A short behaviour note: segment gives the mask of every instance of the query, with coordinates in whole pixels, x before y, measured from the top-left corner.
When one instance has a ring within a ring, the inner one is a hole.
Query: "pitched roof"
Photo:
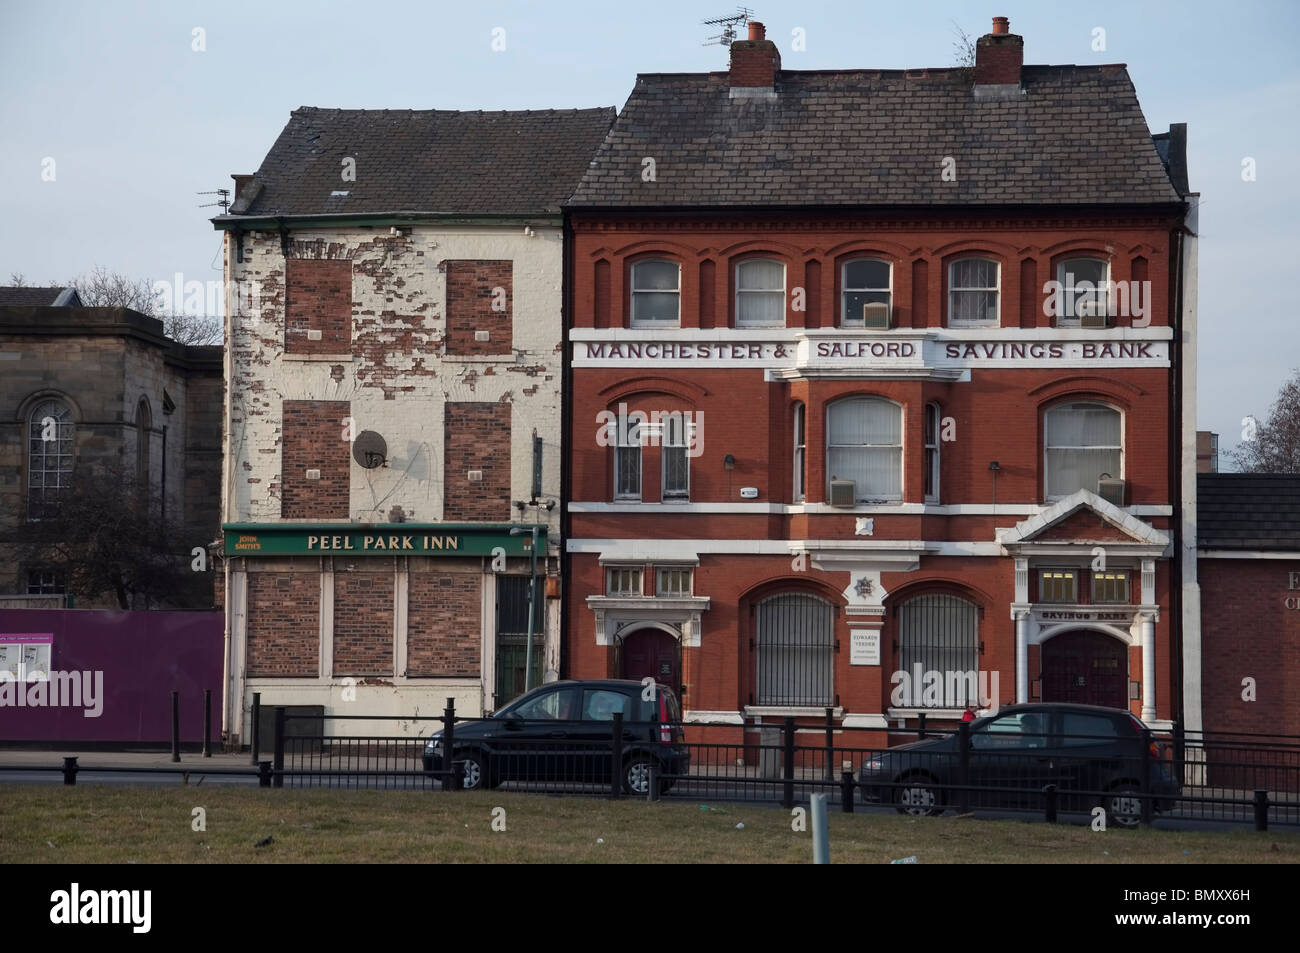
[[[80,306],[80,300],[75,290],[69,287],[28,287],[0,286],[0,306],[12,306],[37,307],[57,305],[62,306]]]
[[[1198,549],[1271,550],[1293,552],[1300,551],[1300,474],[1259,474],[1218,473],[1198,475],[1197,503]]]
[[[352,110],[303,107],[295,110],[251,182],[230,210],[231,215],[274,216],[408,212],[463,214],[554,214],[576,185],[615,116],[613,107],[564,110],[469,112],[434,110]],[[343,179],[344,159],[355,159],[355,182]]]
[[[780,71],[773,98],[730,98],[730,74],[643,74],[569,204],[573,207],[1038,205],[1177,202],[1179,198],[1162,163],[1124,65],[1107,66],[1026,66],[1022,72],[1023,94],[1011,100],[975,99],[969,74],[961,70]],[[955,160],[956,181],[944,181],[940,174],[945,156]],[[643,158],[655,159],[655,181],[642,181]]]

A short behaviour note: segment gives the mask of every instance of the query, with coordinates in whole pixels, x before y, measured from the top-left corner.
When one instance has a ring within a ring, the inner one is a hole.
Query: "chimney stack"
[[[1009,32],[1009,20],[1005,17],[993,17],[992,32],[979,38],[976,44],[976,63],[974,73],[974,82],[976,86],[1020,87],[1023,61],[1023,37]]]
[[[748,24],[748,36],[746,40],[732,42],[730,50],[730,84],[732,97],[775,97],[775,78],[780,69],[780,55],[775,43],[766,39],[764,24],[751,20]]]

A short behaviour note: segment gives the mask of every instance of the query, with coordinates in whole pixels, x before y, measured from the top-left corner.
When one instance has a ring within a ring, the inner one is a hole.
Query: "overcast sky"
[[[220,241],[199,192],[231,187],[230,173],[254,172],[295,107],[502,109],[619,106],[626,100],[637,72],[720,70],[728,63],[724,47],[702,45],[716,31],[700,21],[735,12],[732,3],[462,2],[241,2],[83,2],[0,0],[0,284],[19,272],[31,283],[60,283],[97,265],[148,280],[221,281]],[[1300,364],[1300,329],[1284,294],[1297,286],[1300,135],[1300,2],[1032,2],[749,3],[781,47],[783,67],[795,69],[951,66],[957,25],[976,38],[1001,14],[1024,39],[1026,64],[1127,63],[1152,131],[1188,122],[1191,185],[1201,193],[1199,427],[1219,432],[1223,448],[1236,444],[1246,414],[1263,418],[1284,379]],[[1255,159],[1256,181],[1243,181],[1242,162]],[[806,51],[791,49],[795,28],[804,30]],[[1092,50],[1097,27],[1105,29],[1105,52]],[[495,29],[504,29],[505,50],[492,49]],[[1088,127],[1078,129],[1080,148],[1088,148]],[[54,181],[42,179],[52,158]]]

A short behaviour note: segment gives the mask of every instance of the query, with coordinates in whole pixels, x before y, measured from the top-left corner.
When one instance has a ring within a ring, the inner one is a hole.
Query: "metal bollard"
[[[653,802],[659,800],[660,788],[660,767],[658,761],[652,760],[649,769],[649,783],[647,793],[647,800]]]
[[[841,807],[842,813],[854,813],[855,808],[854,797],[854,790],[855,784],[853,772],[850,770],[843,770],[841,776]]]
[[[258,775],[259,787],[268,788],[272,786],[272,762],[269,760],[263,760],[258,762]]]
[[[1267,791],[1262,789],[1255,789],[1254,794],[1254,822],[1256,831],[1268,831],[1268,818],[1269,802]]]
[[[76,785],[76,776],[79,769],[77,763],[79,759],[75,756],[63,757],[64,767],[63,765],[64,785]]]
[[[615,800],[621,797],[623,766],[622,768],[623,752],[623,715],[621,711],[615,711],[613,715],[611,726],[612,735],[611,756],[611,782],[610,797]]]
[[[171,762],[180,762],[179,713],[179,691],[171,691],[172,718],[171,741]]]
[[[254,692],[253,696],[251,716],[252,721],[251,740],[251,756],[250,763],[254,765],[259,764],[260,730],[260,692]]]
[[[829,864],[829,843],[828,826],[827,795],[818,793],[810,796],[811,808],[813,846],[813,864]]]
[[[1058,801],[1058,787],[1054,784],[1048,784],[1043,789],[1045,804],[1045,820],[1050,823],[1057,823]]]

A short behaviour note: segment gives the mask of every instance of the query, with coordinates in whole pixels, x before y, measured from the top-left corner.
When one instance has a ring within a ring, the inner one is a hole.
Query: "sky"
[[[695,72],[726,69],[727,49],[705,42],[719,31],[701,22],[737,10],[722,0],[644,4],[521,0],[511,3],[262,0],[258,2],[87,2],[0,0],[0,284],[21,273],[29,284],[60,284],[97,266],[147,280],[221,282],[220,236],[210,225],[212,190],[231,187],[231,173],[253,173],[297,106],[361,108],[522,109],[623,106],[638,72]],[[1001,14],[1024,39],[1026,64],[1127,63],[1152,132],[1188,123],[1190,186],[1201,193],[1198,428],[1218,432],[1224,451],[1239,442],[1245,416],[1264,419],[1283,381],[1300,365],[1300,328],[1284,297],[1294,288],[1300,204],[1300,2],[1271,2],[921,2],[749,2],[789,69],[942,67],[952,65],[958,28],[977,38]],[[1080,149],[1089,147],[1087,125],[1078,130]],[[804,50],[794,50],[794,30],[802,30]]]

